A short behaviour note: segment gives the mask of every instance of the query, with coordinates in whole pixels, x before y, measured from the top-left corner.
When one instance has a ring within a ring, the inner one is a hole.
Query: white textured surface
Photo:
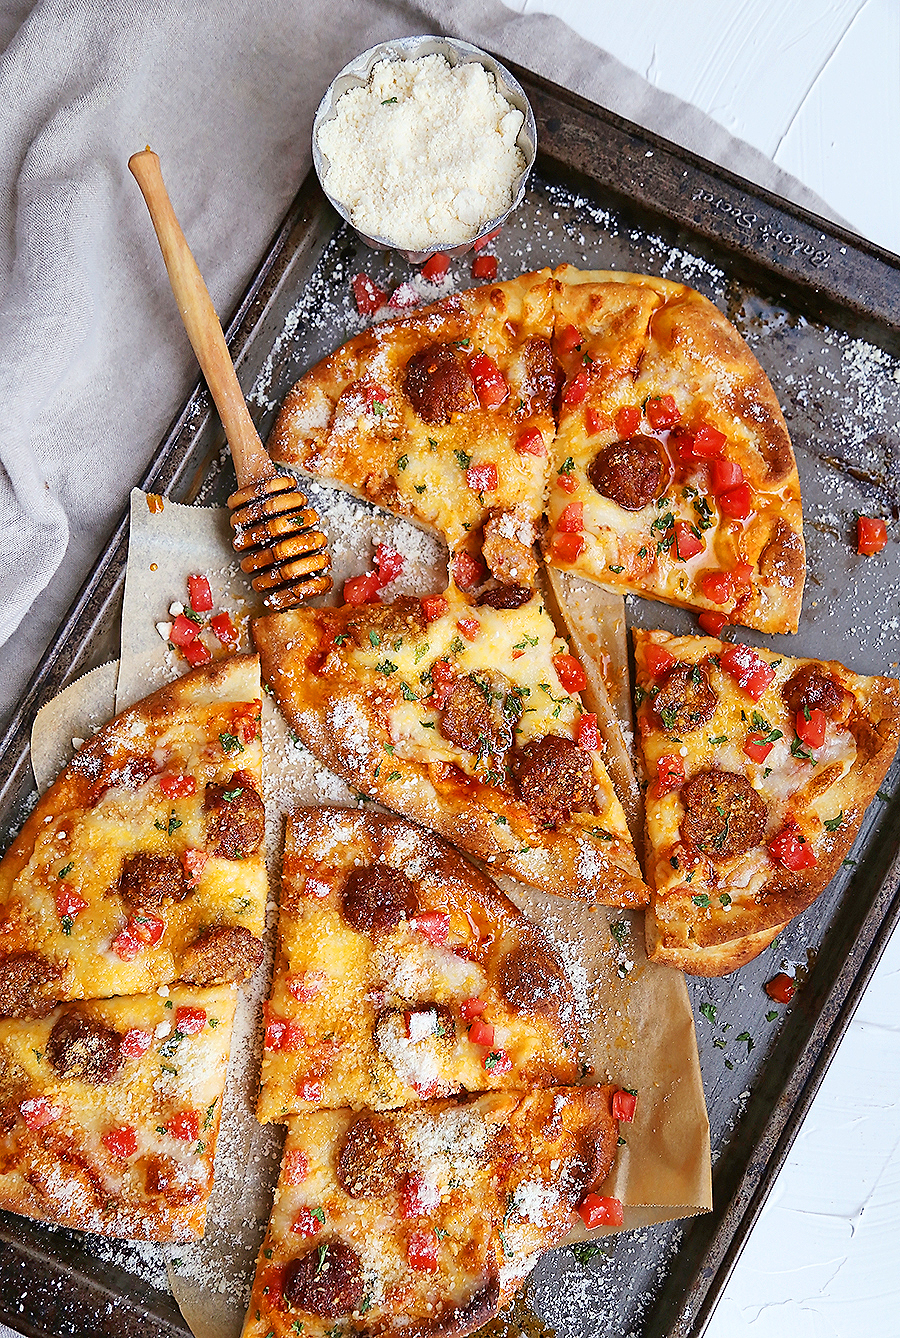
[[[867,238],[900,253],[900,191],[897,146],[900,139],[900,3],[895,0],[755,0],[724,6],[720,0],[643,0],[639,7],[616,0],[503,0],[517,12],[552,12],[662,89],[696,105],[803,181]],[[705,1333],[708,1338],[899,1338],[900,1318],[900,940],[888,948]]]

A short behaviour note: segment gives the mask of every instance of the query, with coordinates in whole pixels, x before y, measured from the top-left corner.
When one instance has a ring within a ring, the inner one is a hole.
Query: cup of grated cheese
[[[322,188],[335,209],[371,247],[398,250],[412,263],[420,263],[438,251],[457,257],[500,226],[520,202],[536,155],[536,130],[532,109],[519,83],[498,61],[478,48],[456,39],[428,36],[389,40],[361,54],[337,75],[319,105],[313,125],[313,160]]]

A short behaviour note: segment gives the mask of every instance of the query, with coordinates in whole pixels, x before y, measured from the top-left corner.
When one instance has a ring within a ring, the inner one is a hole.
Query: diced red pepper
[[[427,941],[435,945],[446,942],[449,934],[450,924],[450,917],[448,913],[435,911],[427,911],[416,914],[415,919],[417,932],[421,934]]]
[[[163,773],[159,778],[160,789],[167,798],[187,797],[196,793],[196,782],[194,776],[177,773]]]
[[[588,684],[587,676],[581,662],[573,656],[568,654],[559,654],[552,657],[553,664],[560,682],[565,691],[570,693],[583,690]]]
[[[142,950],[145,943],[133,933],[130,926],[126,926],[112,941],[111,948],[121,960],[126,961],[134,960]]]
[[[640,425],[642,416],[640,408],[636,406],[624,406],[615,413],[614,422],[616,431],[622,439],[626,439],[635,434]]]
[[[382,307],[387,301],[387,293],[365,274],[360,273],[352,277],[351,284],[359,314],[365,316],[372,315]]]
[[[113,1157],[119,1160],[125,1160],[136,1152],[138,1144],[136,1132],[131,1126],[124,1126],[106,1131],[101,1137],[101,1141]]]
[[[205,1028],[207,1020],[207,1014],[205,1009],[188,1005],[178,1006],[175,1012],[174,1024],[176,1029],[184,1035],[192,1035],[197,1034]]]
[[[797,711],[795,719],[795,731],[799,739],[810,748],[818,748],[822,746],[825,740],[827,719],[824,712],[818,708],[813,708],[807,713],[803,710]]]
[[[521,454],[529,454],[539,457],[546,457],[547,452],[542,434],[536,427],[524,431],[515,442],[515,450]]]
[[[704,571],[700,578],[700,584],[703,595],[714,603],[725,604],[731,600],[733,593],[731,580],[728,574],[721,571]]]
[[[264,1038],[264,1045],[267,1050],[293,1052],[303,1047],[305,1042],[305,1034],[302,1027],[296,1022],[270,1014],[266,1009],[267,1014]]]
[[[497,467],[492,461],[470,466],[466,472],[466,479],[468,487],[475,493],[496,492],[499,481]]]
[[[743,483],[718,496],[718,505],[722,515],[735,519],[745,519],[750,516],[752,509],[752,497],[748,483]]]
[[[60,919],[67,918],[74,919],[89,903],[67,884],[63,883],[57,890],[55,894],[56,911]]]
[[[213,607],[213,598],[208,578],[202,575],[196,574],[188,576],[189,603],[193,611],[198,613],[211,611]]]
[[[564,406],[569,407],[576,406],[584,401],[588,388],[589,380],[587,371],[582,368],[566,386],[563,392],[562,402]]]
[[[657,761],[657,777],[655,785],[655,797],[660,798],[681,788],[685,782],[684,761],[679,755],[663,755]]]
[[[446,614],[449,608],[449,604],[443,596],[424,596],[421,601],[423,614],[427,622],[433,622]]]
[[[578,746],[589,752],[599,750],[599,737],[597,725],[597,716],[593,713],[584,713],[579,719],[576,730]]]
[[[322,1100],[322,1086],[321,1081],[309,1078],[305,1078],[298,1081],[295,1088],[297,1095],[300,1099],[313,1104],[320,1104]]]
[[[486,569],[483,562],[463,549],[454,554],[451,565],[451,571],[454,581],[459,588],[465,590],[470,590],[481,583],[486,578]]]
[[[447,659],[439,659],[432,665],[431,676],[433,690],[430,699],[430,703],[439,709],[443,706],[456,680],[456,671]]]
[[[502,230],[502,225],[490,233],[476,240],[473,244],[473,248],[477,252],[483,249],[499,236]]]
[[[187,880],[192,887],[196,887],[199,883],[202,872],[209,858],[208,853],[201,849],[190,848],[183,851],[181,855],[181,862]]]
[[[400,1213],[402,1218],[406,1220],[426,1215],[434,1209],[440,1201],[440,1193],[438,1189],[427,1185],[421,1176],[413,1175],[405,1178],[400,1191]]]
[[[621,1122],[632,1122],[636,1111],[636,1095],[632,1092],[622,1089],[614,1094],[612,1100],[612,1115],[615,1120]]]
[[[471,618],[464,618],[457,620],[456,627],[468,641],[476,641],[481,629],[481,624],[477,619]]]
[[[378,573],[370,572],[352,578],[345,582],[343,589],[343,599],[346,604],[357,605],[376,601],[380,583]]]
[[[704,611],[698,615],[698,622],[702,630],[706,632],[709,636],[719,637],[729,620],[727,614],[710,611]]]
[[[152,1033],[140,1028],[130,1028],[125,1033],[120,1044],[120,1053],[126,1058],[138,1058],[142,1056],[149,1050],[153,1038]]]
[[[487,408],[496,408],[508,398],[509,390],[507,383],[494,360],[482,351],[468,358],[468,366],[476,394],[482,407]]]
[[[785,973],[779,973],[763,985],[767,995],[775,1001],[787,1005],[792,999],[795,989],[795,982],[793,978]]]
[[[419,305],[422,300],[421,296],[415,288],[408,282],[404,281],[394,290],[388,302],[390,308],[396,310],[403,310],[413,308]]]
[[[210,621],[210,629],[220,642],[229,649],[237,648],[239,638],[230,615],[226,610],[215,615]]]
[[[478,254],[472,264],[472,276],[477,279],[481,279],[491,282],[497,277],[498,261],[496,255]]]
[[[754,569],[749,563],[743,562],[739,562],[730,570],[729,575],[733,591],[736,594],[751,587]]]
[[[690,466],[697,463],[698,457],[694,451],[694,434],[681,426],[677,426],[672,430],[669,440],[669,445],[675,449],[678,461],[682,466]]]
[[[597,411],[592,407],[588,406],[585,411],[585,427],[588,434],[592,435],[602,430],[609,430],[612,426],[612,421],[608,415]]]
[[[483,1068],[488,1072],[498,1075],[511,1071],[512,1066],[512,1060],[504,1049],[498,1049],[490,1052],[483,1060]]]
[[[887,543],[887,525],[885,519],[859,516],[857,520],[857,548],[858,554],[867,556],[879,553],[884,549]]]
[[[421,269],[421,275],[429,282],[437,282],[445,276],[450,266],[450,259],[445,253],[437,252],[428,259]]]
[[[379,384],[367,380],[362,386],[365,413],[372,414],[379,408],[383,410],[387,405],[389,397],[387,390]]]
[[[198,1113],[193,1110],[183,1110],[175,1114],[165,1125],[166,1132],[176,1139],[187,1142],[192,1142],[198,1139],[200,1126]]]
[[[128,922],[128,930],[143,944],[154,945],[158,943],[162,937],[166,926],[165,920],[160,916],[146,909],[140,909],[131,916]]]
[[[695,533],[692,526],[687,522],[679,520],[675,522],[675,540],[677,557],[680,561],[685,561],[705,550],[705,541]]]
[[[469,1039],[473,1044],[490,1048],[494,1042],[494,1026],[479,1017],[473,1021],[468,1033]]]
[[[203,641],[197,639],[182,647],[182,652],[192,667],[198,667],[211,661],[213,655]]]
[[[751,732],[747,735],[743,750],[746,756],[755,763],[762,764],[775,744],[767,740],[765,735]]]
[[[645,644],[644,653],[644,659],[647,671],[653,679],[658,679],[669,672],[676,663],[675,657],[663,647],[651,642]]]
[[[461,1002],[460,1007],[461,1016],[466,1020],[470,1020],[481,1015],[487,1006],[486,1001],[479,999],[471,998]]]
[[[581,533],[584,528],[583,502],[573,503],[566,505],[557,520],[556,525],[556,533]]]
[[[437,1237],[433,1230],[412,1232],[407,1243],[407,1256],[410,1267],[418,1271],[435,1271],[438,1266],[438,1242]]]
[[[666,393],[665,395],[652,397],[647,400],[644,409],[647,420],[651,427],[658,431],[672,428],[681,419],[681,414],[672,395]]]
[[[552,555],[559,561],[567,563],[574,563],[586,546],[584,538],[578,533],[560,533],[555,533],[551,542]]]
[[[790,871],[797,871],[817,864],[815,854],[798,827],[788,823],[768,844],[769,854],[774,861]]]
[[[53,1105],[44,1095],[27,1099],[21,1103],[19,1109],[28,1128],[33,1131],[41,1128],[61,1117],[65,1112],[65,1108],[61,1105]]]
[[[744,474],[740,464],[722,457],[710,461],[710,480],[712,491],[716,494],[726,492],[736,487],[744,482]]]
[[[289,973],[285,978],[285,986],[290,996],[299,1002],[308,1002],[320,994],[326,979],[325,973],[318,971],[308,971],[299,973]]]
[[[740,644],[732,644],[723,650],[720,661],[722,669],[733,677],[737,683],[754,701],[758,701],[775,678],[775,670],[752,649]]]
[[[583,340],[582,334],[573,324],[569,324],[562,329],[556,336],[557,351],[561,354],[567,354],[580,346]]]
[[[578,487],[578,481],[572,474],[562,473],[557,476],[556,482],[556,486],[560,489],[570,494],[574,493]]]
[[[295,1186],[304,1182],[308,1176],[310,1168],[309,1159],[303,1151],[294,1149],[284,1153],[281,1169],[281,1179],[288,1185]]]
[[[724,433],[709,425],[703,425],[694,431],[691,449],[696,457],[705,460],[712,460],[722,455],[727,439]]]
[[[620,1200],[616,1198],[604,1197],[591,1193],[586,1196],[578,1206],[577,1210],[587,1228],[591,1229],[603,1225],[622,1226],[624,1222],[624,1215],[623,1206]]]
[[[178,614],[172,624],[169,636],[170,642],[178,647],[183,649],[192,642],[196,640],[200,632],[199,626],[183,614]]]
[[[387,544],[379,543],[376,550],[375,563],[377,570],[379,587],[383,587],[390,583],[401,575],[404,569],[404,556]]]
[[[302,1206],[299,1211],[290,1228],[291,1232],[306,1238],[314,1236],[321,1230],[324,1223],[324,1213],[320,1208],[318,1212],[321,1216],[306,1206]]]

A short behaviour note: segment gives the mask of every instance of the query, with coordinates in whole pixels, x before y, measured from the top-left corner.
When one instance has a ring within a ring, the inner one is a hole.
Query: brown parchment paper
[[[548,896],[505,878],[501,886],[552,937],[568,967],[579,1008],[589,1080],[608,1081],[639,1091],[635,1122],[620,1126],[624,1142],[603,1191],[623,1200],[626,1229],[686,1216],[712,1207],[709,1134],[692,1015],[682,975],[646,961],[642,916]],[[238,1007],[216,1162],[216,1178],[203,1241],[168,1250],[172,1290],[196,1338],[236,1338],[241,1332],[250,1286],[277,1179],[283,1132],[278,1126],[258,1126],[254,1111],[262,1040],[261,1013],[271,970],[284,813],[295,805],[321,802],[357,805],[358,797],[296,741],[270,698],[263,696],[264,772],[271,893],[268,908],[269,960]],[[246,647],[252,594],[231,550],[228,511],[164,504],[160,511],[137,489],[132,495],[130,543],[123,612],[121,664],[87,674],[41,711],[36,727],[36,753],[44,783],[72,753],[72,738],[83,737],[111,714],[119,711],[185,670],[185,664],[156,628],[172,620],[171,606],[187,600],[187,575],[198,571],[210,578],[215,610],[228,609]],[[331,541],[336,592],[347,578],[371,567],[376,544],[389,543],[404,555],[405,569],[385,597],[442,590],[447,582],[447,555],[441,543],[402,521],[379,514],[322,484],[308,489]],[[588,1233],[578,1223],[568,1240],[609,1233],[609,1229]]]

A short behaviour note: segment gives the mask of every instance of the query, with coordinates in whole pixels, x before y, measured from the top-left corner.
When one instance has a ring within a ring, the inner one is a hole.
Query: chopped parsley
[[[878,790],[876,793],[876,797],[883,802],[889,802],[892,796],[889,792]]]
[[[571,474],[575,467],[573,457],[568,457],[560,467],[558,472],[562,474]]]
[[[222,796],[225,801],[232,802],[244,792],[243,787],[238,787],[229,791],[224,791]]]
[[[409,701],[418,701],[418,697],[412,690],[405,681],[400,681],[401,693],[404,700]]]
[[[539,638],[525,634],[522,640],[513,647],[516,650],[524,650],[528,647],[536,647],[539,643]]]
[[[714,737],[709,737],[708,742],[713,745],[719,745],[727,742],[728,737],[726,734]]]
[[[317,1267],[313,1276],[317,1277],[321,1274],[325,1267],[329,1250],[328,1243],[324,1243],[319,1246],[317,1251],[318,1257]]]
[[[790,751],[792,756],[801,760],[807,761],[816,766],[816,760],[812,756],[803,746],[799,737],[795,737],[791,744]]]
[[[737,1042],[745,1042],[747,1045],[747,1050],[748,1056],[754,1047],[755,1043],[748,1032],[743,1032],[736,1037]]]
[[[244,751],[244,746],[236,736],[226,732],[219,733],[219,740],[223,750],[227,753],[236,753]]]
[[[409,462],[408,454],[404,454],[397,458],[397,466],[400,471],[403,471],[407,469]]]
[[[721,893],[718,898],[720,903],[723,907],[729,907],[732,903],[732,899],[729,893]]]
[[[397,671],[398,665],[387,658],[375,665],[375,671],[387,675]]]
[[[167,822],[158,820],[154,821],[154,827],[159,830],[167,833],[171,837],[175,831],[183,825],[182,821],[178,818],[175,810],[173,809]]]
[[[461,470],[466,471],[468,470],[471,464],[471,456],[459,449],[454,451],[454,455]]]
[[[398,103],[398,97],[390,97],[392,98],[385,99],[381,101],[381,105],[390,105]]]
[[[693,499],[692,505],[697,514],[697,526],[690,526],[697,534],[697,530],[702,532],[711,527],[714,523],[714,519],[712,511],[705,497],[698,496]]]
[[[715,1005],[711,1003],[702,1003],[700,1006],[700,1011],[711,1023],[715,1023],[717,1019],[717,1010]]]
[[[576,1243],[570,1246],[570,1250],[579,1264],[585,1265],[598,1254],[602,1252],[602,1247],[600,1243],[596,1241],[586,1241]]]
[[[844,818],[843,809],[837,816],[830,819],[825,820],[823,825],[826,830],[830,832],[836,831],[842,824]]]
[[[704,893],[694,894],[691,899],[694,905],[702,908],[706,908],[710,906],[710,900],[708,894]]]
[[[461,654],[465,648],[464,643],[461,637],[457,636],[451,641],[448,649],[450,654],[457,655]]]
[[[779,1015],[777,1010],[769,1010],[765,1015],[765,1020],[770,1022],[776,1019]]]
[[[419,495],[424,494],[426,487],[425,483],[420,485],[414,485],[415,490]]]
[[[608,564],[608,569],[612,572],[616,574],[620,574],[624,571],[624,567],[620,565],[616,565]]]
[[[67,876],[75,868],[74,860],[72,860],[61,869],[58,871],[57,877],[61,879]]]
[[[630,926],[629,921],[620,921],[610,922],[609,928],[614,939],[619,946],[623,947],[630,933]]]

